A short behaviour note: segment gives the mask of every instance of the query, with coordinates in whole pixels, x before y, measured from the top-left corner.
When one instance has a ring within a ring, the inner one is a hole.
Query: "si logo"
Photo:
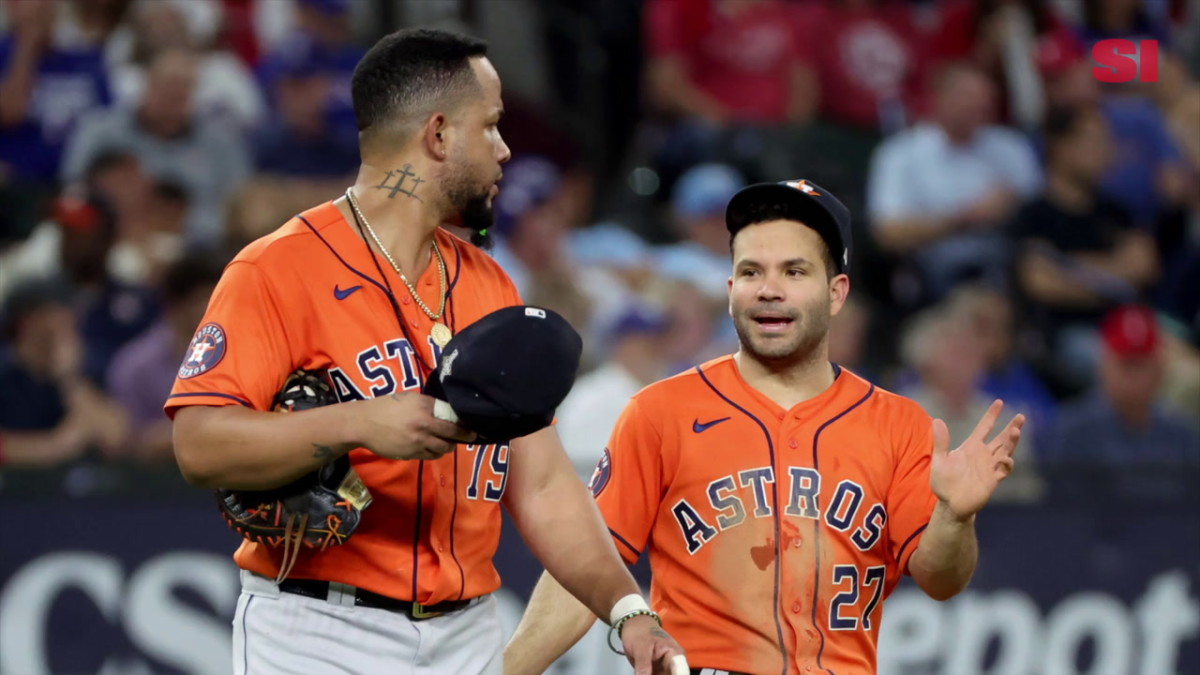
[[[188,379],[209,371],[221,361],[226,351],[226,337],[223,329],[218,323],[209,323],[200,327],[189,346],[178,374],[179,379]]]
[[[598,497],[608,484],[611,477],[611,458],[609,449],[606,447],[589,482],[589,488],[594,497]]]
[[[1092,55],[1094,62],[1093,75],[1099,82],[1114,83],[1135,81],[1152,83],[1159,81],[1160,59],[1159,41],[1155,40],[1141,40],[1136,42],[1128,39],[1105,39],[1093,44]]]

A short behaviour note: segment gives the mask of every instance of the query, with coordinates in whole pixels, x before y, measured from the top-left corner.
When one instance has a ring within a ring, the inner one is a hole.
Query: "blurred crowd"
[[[1045,498],[1059,469],[1161,470],[1200,467],[1200,8],[1186,0],[613,0],[600,3],[521,0],[431,3],[392,0],[2,0],[0,55],[0,466],[54,467],[80,460],[171,463],[170,427],[160,408],[223,265],[241,247],[309,207],[336,196],[352,181],[359,157],[348,83],[356,61],[380,34],[409,24],[456,28],[486,37],[506,85],[504,134],[513,151],[496,202],[495,255],[529,303],[558,309],[585,337],[584,371],[559,413],[559,431],[583,478],[589,475],[626,400],[646,384],[737,348],[725,297],[730,264],[723,206],[746,183],[805,177],[838,195],[855,214],[851,300],[831,326],[830,358],[882,386],[914,398],[963,438],[994,396],[1031,417],[1017,471],[998,498],[1027,503]],[[1107,84],[1094,74],[1096,44],[1113,37],[1141,44],[1141,80]],[[1144,489],[1170,495],[1169,480]]]

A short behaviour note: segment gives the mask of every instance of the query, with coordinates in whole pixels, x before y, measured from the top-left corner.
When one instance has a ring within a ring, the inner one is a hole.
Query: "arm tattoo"
[[[314,443],[313,445],[314,451],[312,457],[320,460],[323,462],[333,458],[337,453],[333,447]]]
[[[389,170],[383,180],[373,188],[389,191],[388,198],[395,198],[398,193],[422,201],[415,193],[418,186],[426,181],[418,177],[412,170],[412,164],[406,164],[399,170]],[[388,181],[394,181],[391,185]],[[411,177],[412,181],[408,182]]]
[[[657,638],[669,638],[669,635],[660,627],[654,627],[650,632],[651,635]]]

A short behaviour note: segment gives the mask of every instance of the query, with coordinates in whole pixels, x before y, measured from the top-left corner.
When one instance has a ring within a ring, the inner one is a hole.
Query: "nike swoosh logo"
[[[336,286],[335,285],[334,294],[337,300],[343,300],[362,288],[362,285],[357,285],[343,290]]]
[[[716,425],[730,419],[730,417],[724,417],[726,418],[721,418],[705,423],[701,424],[698,419],[694,420],[693,427],[693,432],[699,434]]]

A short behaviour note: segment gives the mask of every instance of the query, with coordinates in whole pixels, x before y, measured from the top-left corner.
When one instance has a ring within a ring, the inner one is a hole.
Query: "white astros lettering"
[[[719,533],[742,524],[748,515],[741,493],[747,488],[752,488],[754,508],[752,514],[754,518],[772,518],[773,510],[767,496],[766,485],[775,482],[774,470],[769,466],[740,471],[736,476],[728,475],[709,483],[707,492],[708,504],[705,514],[686,499],[680,499],[671,509],[690,554],[694,554]],[[823,519],[830,528],[843,533],[850,532],[850,539],[859,550],[865,552],[871,550],[880,540],[887,522],[887,509],[877,501],[866,509],[863,518],[859,518],[866,492],[862,486],[852,480],[841,480],[824,509]],[[821,475],[817,470],[807,467],[789,467],[788,498],[783,515],[813,520],[820,518]]]
[[[388,395],[396,391],[412,391],[420,388],[417,365],[417,357],[411,344],[406,339],[398,338],[379,345],[374,345],[359,352],[352,367],[333,366],[329,368],[329,374],[339,401],[365,400]],[[399,370],[394,366],[399,363]]]

